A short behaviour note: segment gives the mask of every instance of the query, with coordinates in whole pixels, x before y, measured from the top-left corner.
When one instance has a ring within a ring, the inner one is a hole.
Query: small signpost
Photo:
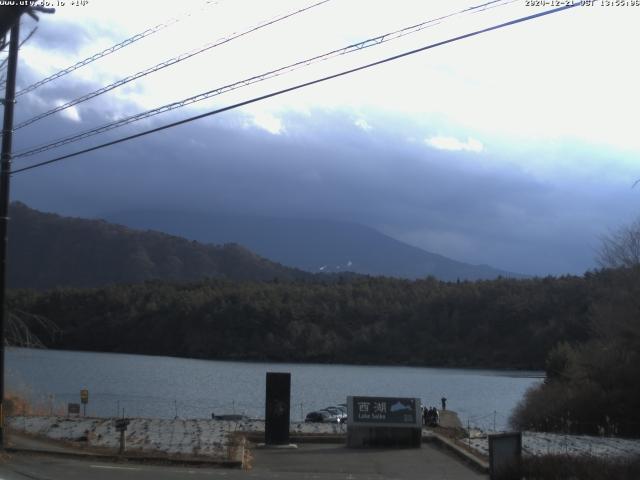
[[[126,440],[125,433],[130,422],[130,420],[125,418],[115,419],[115,425],[116,431],[120,432],[120,446],[119,453],[122,454],[124,453],[126,445]]]
[[[397,446],[402,447],[420,447],[421,443],[422,431],[421,403],[419,398],[381,397],[349,396],[347,400],[347,446],[353,447]]]
[[[86,416],[86,405],[88,404],[89,398],[89,393],[88,389],[82,389],[80,392],[80,396],[81,402],[83,406],[83,416],[87,417]]]
[[[119,431],[126,431],[130,421],[129,419],[122,418],[120,419],[116,419],[115,424],[116,430]]]
[[[80,404],[76,403],[68,403],[68,415],[79,415],[80,413]]]

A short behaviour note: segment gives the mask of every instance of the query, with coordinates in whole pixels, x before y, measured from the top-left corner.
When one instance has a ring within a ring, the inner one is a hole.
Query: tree
[[[639,218],[629,225],[624,226],[602,238],[602,244],[597,255],[597,262],[604,268],[635,267],[640,266],[640,218]]]
[[[5,334],[5,341],[7,345],[28,348],[46,348],[45,344],[55,341],[56,337],[61,334],[61,331],[55,323],[42,316],[18,310],[8,312],[7,326]]]

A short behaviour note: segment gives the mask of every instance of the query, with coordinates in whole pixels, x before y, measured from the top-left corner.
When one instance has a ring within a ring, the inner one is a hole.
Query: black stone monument
[[[265,445],[289,445],[290,414],[290,397],[291,373],[283,373],[267,372],[266,377],[265,427]]]

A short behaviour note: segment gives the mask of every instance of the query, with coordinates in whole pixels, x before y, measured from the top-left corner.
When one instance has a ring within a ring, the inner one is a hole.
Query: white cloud
[[[78,123],[82,121],[78,108],[76,106],[72,106],[65,109],[60,112],[62,116],[74,122]],[[60,106],[67,102],[62,100],[58,100],[56,103],[56,106]]]
[[[281,134],[284,130],[284,126],[281,120],[277,117],[270,113],[266,112],[258,112],[253,114],[253,119],[252,117],[253,124],[267,131],[272,134],[277,135]]]
[[[640,99],[628,93],[640,78],[640,70],[631,58],[640,8],[572,8],[571,10],[439,48],[274,99],[272,105],[278,110],[312,111],[316,108],[353,108],[357,113],[363,106],[423,119],[426,113],[435,117],[443,128],[454,125],[458,131],[473,131],[519,141],[521,137],[541,142],[559,138],[597,142],[620,148],[640,149],[640,137],[635,134],[635,118]],[[472,6],[472,0],[442,2],[404,1],[401,10],[388,2],[351,1],[325,4],[271,29],[266,28],[137,81],[133,92],[130,86],[109,93],[119,104],[132,99],[142,108],[153,108],[374,36]],[[149,0],[138,0],[132,8],[123,0],[92,2],[85,8],[62,7],[47,22],[47,28],[58,28],[61,36],[75,22],[86,26],[86,41],[73,52],[55,48],[44,48],[36,42],[26,44],[21,58],[38,77],[45,76],[147,28],[188,11],[193,15],[154,35],[74,72],[73,79],[105,84],[242,29],[268,18],[300,7],[296,0],[219,2],[166,2],[159,6]],[[227,93],[216,101],[227,104],[434,43],[464,33],[532,13],[519,1],[495,8],[479,9],[472,13],[454,17],[412,35],[311,66],[250,88]],[[283,130],[278,120],[258,118],[255,124],[276,135]],[[581,45],[568,62],[561,46],[569,34],[573,43]],[[317,28],[328,21],[332,23],[331,35],[318,34]],[[364,7],[368,12],[366,23],[351,21]],[[356,126],[367,132],[372,125],[356,115]],[[207,108],[203,102],[187,108]],[[594,30],[605,32],[600,36],[592,36]],[[215,75],[204,74],[215,66]],[[385,124],[377,122],[378,132]]]
[[[355,125],[365,131],[371,131],[373,127],[363,118],[358,118],[354,123]]]
[[[465,143],[454,137],[437,136],[425,139],[425,143],[434,148],[442,150],[457,151],[482,152],[484,148],[483,144],[478,140],[469,137]]]

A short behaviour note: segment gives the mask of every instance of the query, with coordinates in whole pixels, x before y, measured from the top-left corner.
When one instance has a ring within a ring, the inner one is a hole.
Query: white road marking
[[[190,470],[186,472],[193,475],[205,475],[210,476],[215,474],[216,477],[226,477],[227,473],[223,471],[220,471],[216,470],[215,473],[210,471],[205,470],[201,471],[196,471]]]
[[[129,470],[136,471],[141,470],[140,468],[132,467],[111,466],[105,465],[90,465],[91,468],[111,469],[118,470]]]

